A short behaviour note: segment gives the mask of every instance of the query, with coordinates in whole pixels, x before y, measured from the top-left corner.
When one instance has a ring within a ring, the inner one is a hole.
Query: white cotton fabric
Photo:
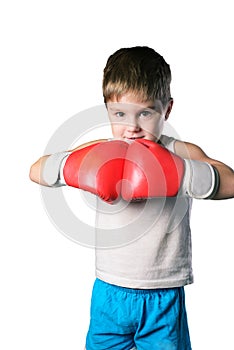
[[[170,288],[183,286],[193,282],[191,243],[190,215],[192,200],[189,196],[180,196],[168,198],[157,198],[131,203],[127,203],[122,200],[112,206],[98,199],[98,204],[96,222],[96,277],[108,283],[130,288],[148,289],[163,288]],[[160,141],[170,151],[175,152],[174,145],[176,140],[166,136],[162,136]]]

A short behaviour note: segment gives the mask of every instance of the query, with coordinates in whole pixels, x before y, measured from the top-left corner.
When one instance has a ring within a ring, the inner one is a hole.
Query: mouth
[[[129,137],[126,139],[133,140],[142,139],[145,137],[143,136],[139,137]]]

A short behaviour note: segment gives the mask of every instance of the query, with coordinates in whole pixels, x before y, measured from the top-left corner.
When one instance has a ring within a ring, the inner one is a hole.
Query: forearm
[[[220,162],[214,162],[210,163],[216,168],[219,174],[220,180],[219,189],[217,193],[214,197],[213,199],[217,200],[222,199],[234,198],[234,172],[231,168],[224,164]]]
[[[31,180],[32,181],[36,183],[41,185],[48,186],[48,184],[44,181],[43,176],[42,176],[45,163],[49,156],[44,156],[40,158],[31,166],[29,176]]]

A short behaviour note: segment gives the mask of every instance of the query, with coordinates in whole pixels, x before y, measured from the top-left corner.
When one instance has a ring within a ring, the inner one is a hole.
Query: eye
[[[148,118],[152,116],[152,112],[145,110],[143,111],[138,115],[142,118]]]
[[[114,114],[118,117],[124,117],[125,114],[122,112],[117,112]]]

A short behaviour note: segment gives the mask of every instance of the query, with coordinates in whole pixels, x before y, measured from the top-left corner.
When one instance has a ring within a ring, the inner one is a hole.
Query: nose
[[[141,130],[141,129],[138,118],[136,117],[133,117],[129,118],[129,119],[127,123],[127,130],[130,132],[137,132]]]

